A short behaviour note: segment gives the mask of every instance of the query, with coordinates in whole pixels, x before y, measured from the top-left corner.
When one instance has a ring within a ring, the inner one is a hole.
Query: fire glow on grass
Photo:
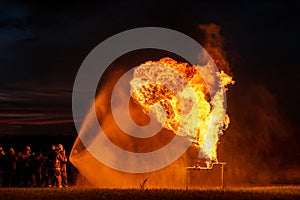
[[[199,149],[199,157],[203,158],[207,161],[207,165],[213,162],[217,162],[217,145],[219,137],[228,126],[230,122],[229,118],[224,107],[224,88],[230,84],[234,84],[232,77],[228,75],[223,71],[214,73],[211,66],[214,64],[212,59],[208,61],[205,67],[201,66],[192,66],[187,63],[181,63],[167,57],[156,61],[149,61],[141,65],[135,69],[133,78],[130,82],[132,98],[140,105],[145,113],[152,113],[158,121],[167,129],[172,131],[176,134],[183,136],[189,136],[193,138],[193,142]],[[209,74],[209,82],[217,85],[211,96],[207,84],[200,74]]]

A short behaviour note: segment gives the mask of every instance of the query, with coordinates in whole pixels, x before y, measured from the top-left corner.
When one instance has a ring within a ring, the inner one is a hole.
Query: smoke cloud
[[[267,87],[261,84],[255,83],[254,79],[247,77],[250,82],[245,84],[245,81],[238,81],[243,78],[233,75],[234,79],[238,79],[237,82],[227,93],[227,112],[231,118],[231,122],[229,128],[221,138],[219,149],[219,160],[227,162],[226,180],[227,184],[232,185],[286,183],[297,183],[300,179],[298,174],[299,168],[299,164],[292,161],[296,158],[289,152],[295,152],[296,143],[293,137],[295,130],[287,119],[280,112],[280,106],[276,97]],[[227,73],[232,74],[231,66],[229,65],[230,61],[227,57],[224,48],[224,38],[221,34],[221,27],[215,24],[205,24],[198,27],[204,37],[204,46],[217,65],[220,70],[224,70]],[[237,68],[240,66],[233,66]]]

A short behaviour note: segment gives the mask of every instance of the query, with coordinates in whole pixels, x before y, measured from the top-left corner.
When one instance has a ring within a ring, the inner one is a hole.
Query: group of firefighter
[[[6,152],[0,145],[0,185],[3,187],[60,187],[68,187],[68,181],[67,168],[68,158],[66,154],[65,150],[61,144],[56,145],[52,145],[51,150],[45,155],[41,153],[37,154],[32,152],[30,146],[26,146],[23,152],[16,153],[13,147],[9,148]]]

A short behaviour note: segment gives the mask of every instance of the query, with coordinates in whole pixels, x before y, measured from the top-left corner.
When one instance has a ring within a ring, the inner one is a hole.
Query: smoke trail
[[[200,24],[198,27],[201,32],[202,36],[204,33],[204,37],[203,46],[209,54],[214,60],[215,63],[219,69],[220,70],[222,70],[227,74],[231,75],[231,68],[229,64],[228,60],[226,56],[226,52],[224,50],[224,37],[221,36],[221,28],[219,25],[212,23],[208,24]]]
[[[121,172],[106,166],[93,157],[88,150],[90,148],[94,148],[95,143],[98,139],[96,134],[91,140],[88,147],[83,146],[79,138],[77,138],[72,150],[70,158],[72,163],[77,167],[82,176],[86,178],[87,182],[82,181],[83,179],[78,180],[78,185],[86,184],[97,187],[114,188],[138,188],[140,183],[147,178],[147,187],[155,187],[184,188],[186,156],[184,155],[170,166],[154,172],[137,174]],[[112,115],[110,105],[110,97],[115,84],[124,73],[121,69],[108,76],[109,82],[104,83],[104,84],[97,96],[95,102],[95,106],[97,113],[98,119],[105,134],[113,143],[121,148],[131,152],[144,152],[153,151],[162,147],[168,143],[174,136],[173,133],[164,129],[154,136],[146,139],[141,139],[135,138],[124,133],[116,124]],[[147,124],[149,120],[148,116],[142,113],[138,106],[132,102],[130,104],[130,113],[133,119],[139,124]],[[82,129],[79,134],[89,134],[89,123],[94,123],[87,116],[83,125]],[[106,155],[112,160],[123,159],[128,159],[116,157],[115,153],[113,152]],[[123,107],[119,105],[119,107],[114,108],[120,113],[124,112]],[[129,164],[137,166],[142,164],[141,163],[132,162]],[[122,97],[122,90],[119,90],[118,96]]]

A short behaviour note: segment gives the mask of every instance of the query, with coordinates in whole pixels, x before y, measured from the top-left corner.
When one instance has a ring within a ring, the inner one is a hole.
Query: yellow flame
[[[143,112],[147,113],[152,112],[156,118],[158,122],[162,123],[164,128],[172,131],[176,134],[183,136],[187,135],[194,138],[194,143],[200,148],[201,156],[213,161],[217,161],[217,145],[219,137],[228,126],[230,121],[223,104],[224,102],[223,90],[219,89],[215,91],[213,97],[209,97],[208,87],[201,75],[197,70],[199,66],[192,66],[187,63],[181,63],[167,57],[163,58],[158,61],[149,61],[141,65],[135,69],[133,78],[130,83],[132,98],[142,106]],[[207,69],[203,74],[210,74],[213,82],[217,81],[217,84],[223,88],[229,84],[234,84],[232,78],[223,71],[212,74],[211,68],[202,68],[200,70]],[[209,61],[207,65],[212,65],[212,61]],[[170,84],[174,87],[169,88]]]

